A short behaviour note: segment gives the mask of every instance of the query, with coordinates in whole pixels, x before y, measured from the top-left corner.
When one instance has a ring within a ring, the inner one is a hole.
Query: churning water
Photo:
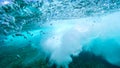
[[[0,68],[120,68],[120,14],[120,1],[118,0],[105,0],[107,1],[101,0],[0,0]]]

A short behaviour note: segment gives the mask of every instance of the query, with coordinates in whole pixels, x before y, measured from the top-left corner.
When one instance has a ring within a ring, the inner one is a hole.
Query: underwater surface
[[[120,0],[0,0],[0,68],[120,68]]]

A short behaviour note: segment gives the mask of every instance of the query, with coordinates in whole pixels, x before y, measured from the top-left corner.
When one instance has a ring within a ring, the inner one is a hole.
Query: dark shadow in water
[[[120,67],[113,65],[107,62],[106,60],[102,59],[102,57],[100,56],[96,56],[93,54],[89,52],[84,52],[80,53],[78,57],[73,57],[73,61],[74,62],[70,63],[69,67],[72,68],[120,68]]]
[[[29,63],[26,65],[23,64],[23,62],[26,58],[28,59],[32,59],[33,56],[37,54],[38,54],[36,50],[36,49],[31,48],[30,46],[27,46],[25,47],[21,49],[22,48],[7,47],[1,47],[0,50],[0,68],[56,68],[56,65],[51,66],[53,67],[48,67],[48,61],[45,61],[42,59],[43,60],[39,59],[33,61],[35,62]],[[118,67],[109,63],[103,59],[102,58],[101,56],[96,56],[93,54],[89,52],[83,52],[78,55],[80,56],[74,57],[73,58],[73,62],[69,64],[69,68],[120,68],[120,67]]]

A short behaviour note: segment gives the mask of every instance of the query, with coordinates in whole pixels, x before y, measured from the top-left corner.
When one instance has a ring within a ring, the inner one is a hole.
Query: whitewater
[[[109,0],[105,1],[99,1],[85,0],[87,1],[78,0],[72,1],[74,0],[67,1],[69,0],[60,0],[62,1],[56,0],[47,0],[43,1],[43,0],[39,1],[35,0],[26,0],[14,1],[10,0],[4,1],[0,1],[0,18],[0,50],[1,48],[0,56],[1,60],[0,64],[2,68],[6,67],[9,68],[13,68],[12,66],[16,65],[23,66],[23,67],[28,65],[35,64],[34,62],[39,61],[38,68],[40,63],[41,65],[43,61],[44,62],[46,62],[42,65],[47,67],[45,67],[44,68],[52,67],[61,68],[69,68],[70,63],[74,62],[73,57],[78,57],[80,56],[82,52],[88,52],[95,55],[96,56],[100,57],[110,64],[113,65],[120,67],[120,31],[119,33],[120,27],[120,17],[119,2],[115,1],[115,3]],[[8,65],[8,62],[12,62],[10,63]],[[40,59],[41,61],[38,60]]]
[[[30,35],[25,32],[20,33],[23,34],[26,36],[28,36],[27,39],[29,40],[24,39],[24,37],[19,37],[19,36],[14,38],[13,41],[10,41],[9,38],[13,37],[10,35],[9,37],[8,35],[8,39],[9,40],[5,40],[5,45],[9,46],[12,45],[19,47],[23,47],[24,44],[24,46],[28,44],[29,44],[28,40],[32,42],[32,46],[38,48],[43,49],[44,52],[50,56],[49,58],[50,65],[55,64],[59,67],[61,66],[67,68],[69,63],[72,62],[72,58],[71,55],[75,56],[79,55],[82,51],[89,51],[93,53],[98,56],[101,56],[110,63],[115,65],[120,66],[120,58],[119,60],[120,55],[119,53],[120,49],[120,45],[119,40],[120,42],[120,36],[119,32],[120,28],[119,20],[120,16],[120,12],[115,12],[110,14],[98,17],[100,19],[96,20],[96,17],[91,17],[85,18],[76,19],[60,20],[54,20],[49,22],[53,24],[52,26],[47,24],[46,23],[46,30],[45,29],[42,29],[42,28],[37,30],[31,31],[29,32],[34,35],[29,37],[29,36]],[[47,32],[50,32],[50,34],[45,36],[47,38],[42,39],[41,35],[40,32],[42,30],[44,33],[45,31]],[[19,41],[16,45],[13,44],[16,42]],[[42,43],[40,43],[41,41],[42,40]],[[47,29],[50,29],[47,31]]]

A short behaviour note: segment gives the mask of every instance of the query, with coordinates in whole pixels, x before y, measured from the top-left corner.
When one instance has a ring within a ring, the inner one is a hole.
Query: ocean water
[[[65,0],[0,0],[0,68],[120,68],[120,18],[120,1],[118,0]]]

